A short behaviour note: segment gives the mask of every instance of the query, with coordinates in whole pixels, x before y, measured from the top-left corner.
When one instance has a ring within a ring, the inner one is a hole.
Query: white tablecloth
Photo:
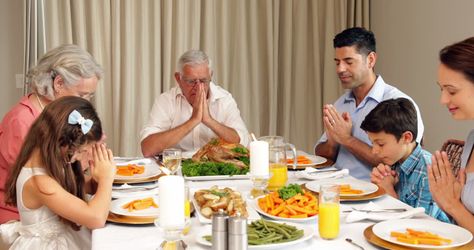
[[[127,250],[134,249],[157,249],[160,244],[163,240],[160,230],[153,225],[135,226],[137,225],[123,225],[111,223],[107,223],[104,228],[93,230],[92,235],[92,249],[102,250],[109,249],[113,249],[117,250],[122,249]],[[353,241],[367,249],[378,249],[365,240],[362,232],[368,227],[376,222],[366,220],[349,224],[345,223],[345,215],[343,212],[341,216],[340,234],[335,240],[324,240],[320,238],[317,228],[317,219],[311,222],[305,223],[314,227],[316,234],[310,240],[285,248],[288,249],[296,249],[300,250],[307,249],[348,249],[359,249],[344,240],[350,237]],[[214,185],[235,187],[246,196],[251,187],[251,180],[228,180],[226,181],[198,181],[188,183],[190,188],[207,188]],[[189,249],[211,249],[197,244],[195,238],[197,234],[202,227],[197,218],[193,217],[191,230],[189,234],[183,238]],[[411,207],[390,196],[386,195],[372,201],[384,207]],[[294,172],[289,172],[289,183],[304,183],[308,180],[300,180],[295,178]],[[342,202],[352,207],[361,208],[369,202]],[[432,218],[426,215],[420,215],[424,218]]]

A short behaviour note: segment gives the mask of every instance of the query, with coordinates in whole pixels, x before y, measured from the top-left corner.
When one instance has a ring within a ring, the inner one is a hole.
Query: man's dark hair
[[[361,129],[365,131],[374,133],[383,132],[394,135],[398,141],[404,132],[409,131],[413,134],[413,140],[417,139],[417,113],[414,104],[409,100],[405,98],[398,98],[396,99],[392,99],[386,100],[378,104],[365,118],[361,125]]]
[[[334,48],[338,48],[350,46],[356,46],[357,53],[367,56],[371,52],[376,52],[376,42],[374,34],[372,32],[361,27],[352,27],[354,28],[349,28],[336,35],[333,40],[333,44]]]

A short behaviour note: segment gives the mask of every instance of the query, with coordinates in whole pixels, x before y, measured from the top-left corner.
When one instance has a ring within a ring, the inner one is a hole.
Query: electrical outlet
[[[16,83],[16,88],[18,88],[23,89],[24,87],[24,75],[22,74],[17,74],[15,75]]]

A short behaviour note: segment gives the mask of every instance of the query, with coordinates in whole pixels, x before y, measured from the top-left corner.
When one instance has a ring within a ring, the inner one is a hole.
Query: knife
[[[360,209],[356,209],[344,211],[342,212],[349,212],[356,211],[360,212],[375,213],[379,213],[401,212],[405,212],[408,210],[405,208],[390,208],[386,209],[380,209],[374,210]]]
[[[328,170],[318,170],[311,172],[306,173],[309,174],[316,174],[321,173],[332,172],[336,172],[341,170],[339,169],[330,169]]]

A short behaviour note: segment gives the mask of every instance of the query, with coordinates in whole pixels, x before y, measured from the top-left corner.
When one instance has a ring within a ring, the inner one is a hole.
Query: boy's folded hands
[[[387,190],[393,189],[396,184],[397,184],[399,180],[396,171],[392,170],[390,166],[381,163],[376,167],[373,168],[371,175],[371,182],[380,186]]]

